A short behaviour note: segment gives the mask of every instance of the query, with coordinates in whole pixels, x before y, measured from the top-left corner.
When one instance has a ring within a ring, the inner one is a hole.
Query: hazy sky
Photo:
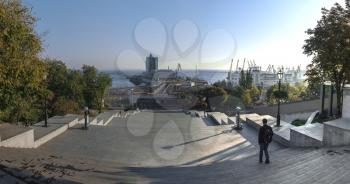
[[[94,65],[100,69],[144,69],[144,58],[150,52],[159,56],[160,68],[175,68],[177,63],[181,63],[183,69],[193,69],[197,66],[201,69],[228,69],[231,58],[235,60],[246,58],[252,60],[265,67],[270,64],[296,66],[301,64],[304,68],[311,60],[302,54],[302,46],[306,37],[305,30],[314,27],[321,14],[320,11],[322,7],[330,8],[337,0],[196,0],[23,0],[26,5],[33,7],[33,12],[39,19],[36,30],[43,36],[45,50],[42,56],[60,59],[72,68],[79,68],[84,64]],[[343,4],[342,0],[337,1]]]

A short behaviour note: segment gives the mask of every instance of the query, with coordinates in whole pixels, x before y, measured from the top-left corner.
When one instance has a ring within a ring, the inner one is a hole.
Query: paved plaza
[[[245,125],[243,130],[238,132],[229,125],[214,126],[214,122],[210,119],[194,117],[180,112],[139,112],[126,118],[116,117],[106,126],[90,126],[87,131],[81,129],[81,124],[76,125],[54,139],[36,149],[22,149],[0,148],[0,183],[131,183],[258,183],[319,183],[350,183],[350,172],[348,164],[343,163],[350,163],[350,148],[344,147],[329,149],[298,149],[288,148],[273,142],[270,146],[272,164],[268,165],[258,163],[257,131]]]

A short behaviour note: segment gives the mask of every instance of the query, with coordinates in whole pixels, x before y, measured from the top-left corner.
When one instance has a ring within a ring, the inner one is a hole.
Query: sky
[[[145,57],[151,53],[159,57],[159,67],[175,69],[180,62],[182,69],[215,69],[228,70],[232,59],[234,61],[233,68],[237,66],[242,67],[244,58],[265,68],[269,65],[295,67],[301,65],[304,69],[311,59],[303,54],[302,47],[307,36],[304,31],[314,27],[321,16],[321,7],[329,8],[336,2],[344,4],[342,0],[213,0],[58,0],[23,0],[24,4],[31,7],[34,15],[39,18],[35,30],[42,36],[44,50],[41,56],[62,60],[71,68],[78,69],[84,64],[93,65],[102,70],[116,70],[145,69],[144,63]]]

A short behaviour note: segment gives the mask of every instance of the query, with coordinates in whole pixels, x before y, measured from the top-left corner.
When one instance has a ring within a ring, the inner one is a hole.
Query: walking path
[[[271,155],[271,164],[258,164],[258,158],[257,131],[253,128],[245,126],[242,131],[232,130],[231,125],[217,125],[209,118],[198,118],[178,112],[140,112],[135,114],[131,114],[126,118],[115,117],[107,126],[90,126],[89,130],[82,130],[78,124],[37,149],[22,149],[0,148],[0,177],[4,177],[0,182],[11,183],[21,182],[30,183],[165,183],[237,183],[242,184],[269,183],[328,183],[350,183],[350,163],[350,147],[311,149],[288,148],[273,142],[269,148]]]

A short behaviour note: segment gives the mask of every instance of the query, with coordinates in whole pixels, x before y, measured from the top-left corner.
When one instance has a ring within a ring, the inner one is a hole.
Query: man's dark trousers
[[[268,146],[270,144],[266,143],[262,143],[258,144],[260,145],[260,150],[259,161],[262,162],[263,156],[263,152],[264,152],[266,159],[267,162],[269,162]]]

